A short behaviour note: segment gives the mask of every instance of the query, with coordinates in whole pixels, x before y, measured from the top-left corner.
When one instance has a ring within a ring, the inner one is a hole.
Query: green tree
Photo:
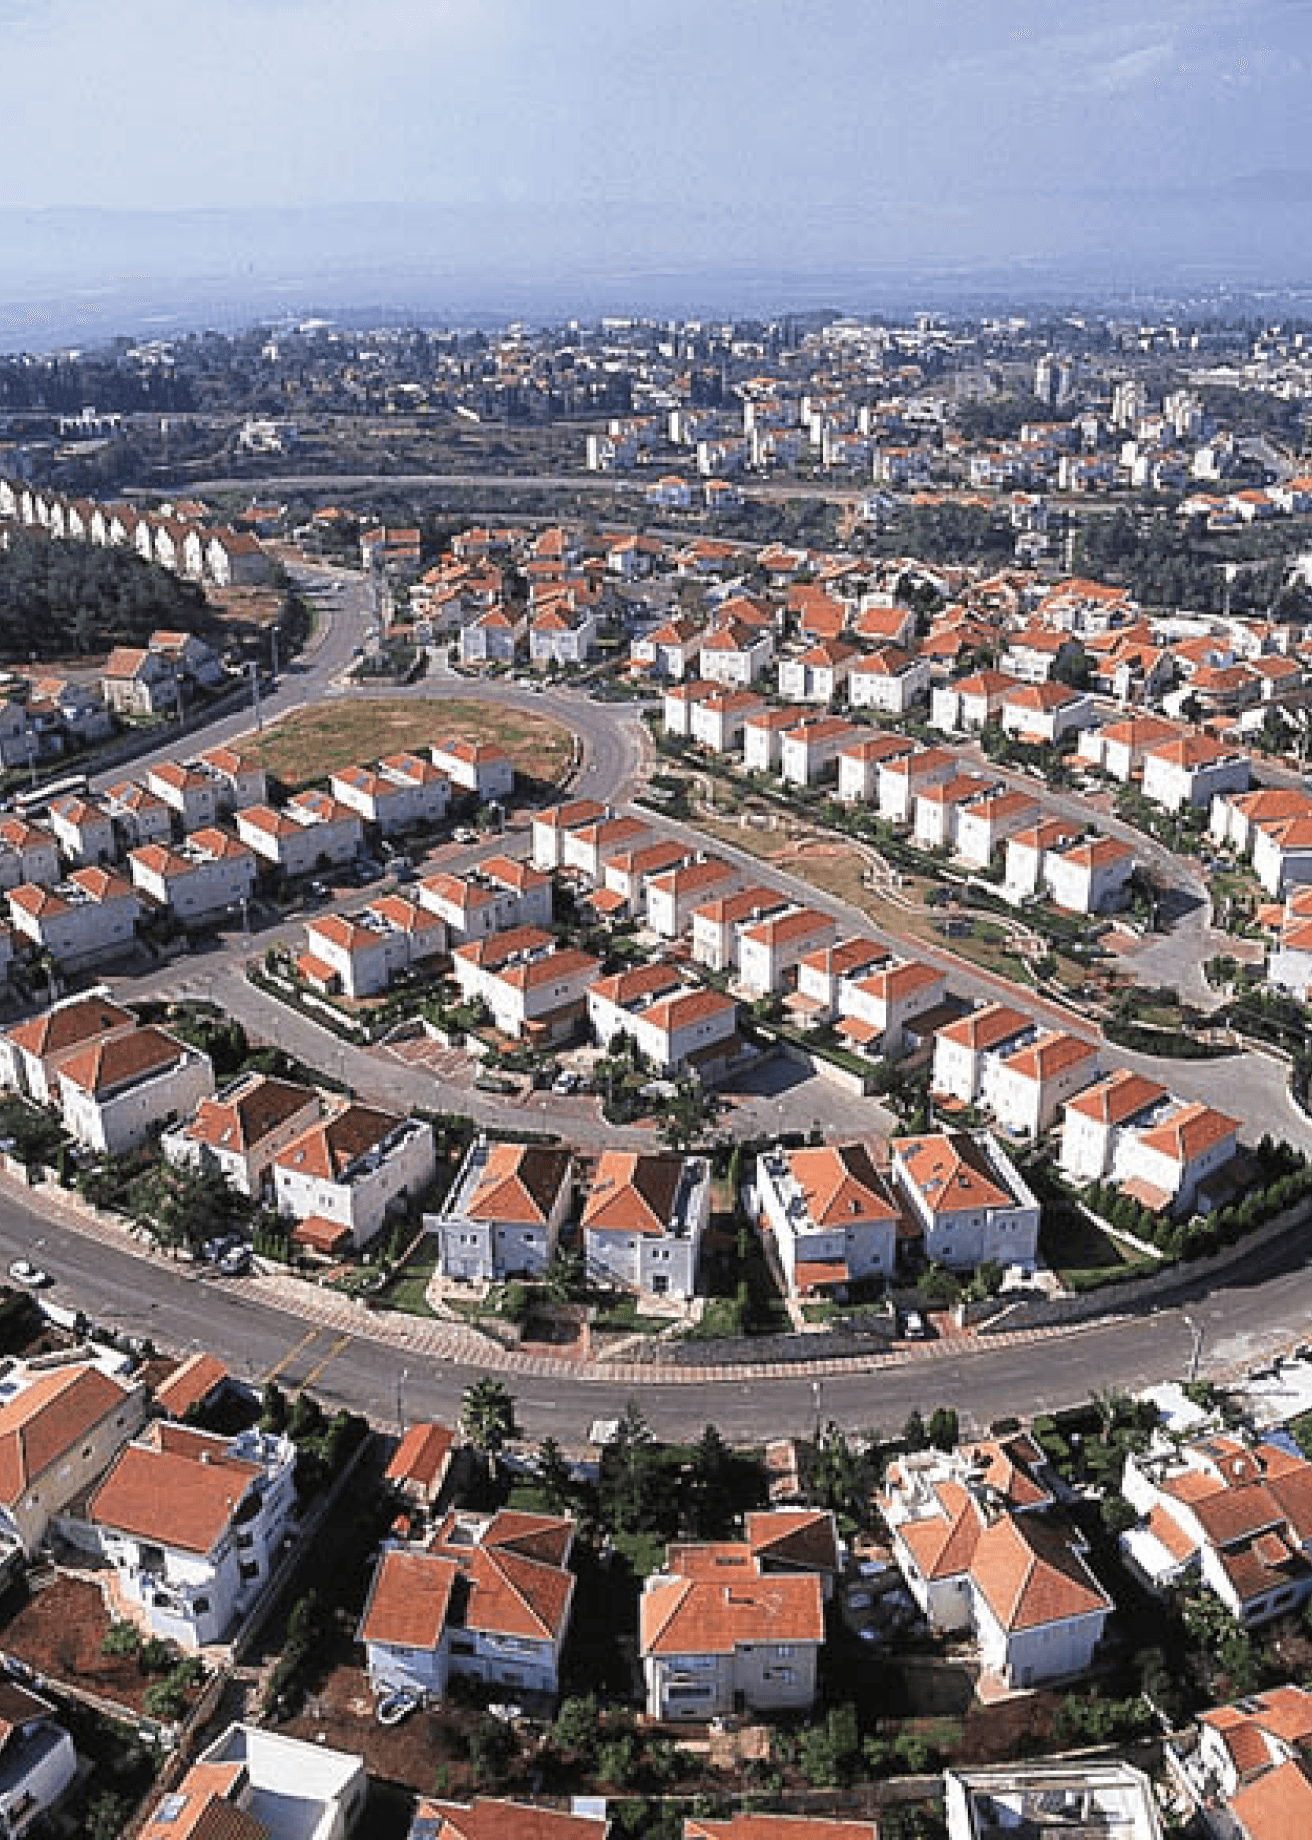
[[[467,1437],[486,1464],[490,1475],[496,1475],[499,1456],[506,1443],[521,1436],[515,1415],[514,1400],[503,1382],[490,1376],[485,1376],[469,1386],[463,1394],[460,1421]]]
[[[569,1502],[571,1493],[570,1471],[556,1440],[548,1435],[539,1445],[536,1465],[538,1477],[545,1501],[550,1511],[558,1514],[564,1512]]]
[[[133,1225],[166,1246],[194,1251],[229,1228],[237,1210],[237,1199],[223,1171],[160,1161],[143,1181],[134,1187],[132,1215]]]
[[[647,1529],[651,1516],[656,1454],[653,1434],[636,1402],[629,1400],[618,1424],[616,1434],[603,1451],[601,1469],[601,1506],[606,1523],[626,1533]]]
[[[731,1491],[733,1459],[731,1450],[716,1427],[708,1422],[694,1447],[687,1479],[687,1500],[690,1520],[697,1537],[704,1539],[718,1539],[726,1536],[733,1518]]]
[[[932,1411],[927,1428],[928,1441],[935,1448],[945,1452],[954,1450],[959,1440],[959,1421],[956,1409],[939,1406]]]
[[[121,1840],[131,1814],[130,1804],[121,1796],[112,1792],[106,1792],[98,1795],[87,1807],[85,1818],[85,1830],[86,1840]]]

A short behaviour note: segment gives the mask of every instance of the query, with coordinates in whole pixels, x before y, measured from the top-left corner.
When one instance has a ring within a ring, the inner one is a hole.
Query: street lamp
[[[1205,1331],[1204,1326],[1188,1313],[1181,1310],[1181,1319],[1189,1329],[1193,1338],[1186,1384],[1192,1384],[1197,1380]]]
[[[397,1374],[396,1383],[396,1413],[398,1436],[403,1436],[405,1429],[403,1398],[404,1383],[408,1377],[408,1367],[402,1367]]]
[[[819,1443],[821,1428],[821,1416],[823,1392],[823,1382],[819,1379],[814,1379],[810,1382],[813,1402],[814,1433],[815,1443]]]

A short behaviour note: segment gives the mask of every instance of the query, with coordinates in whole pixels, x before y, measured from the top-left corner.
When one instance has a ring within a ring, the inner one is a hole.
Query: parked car
[[[9,1276],[16,1282],[28,1288],[37,1289],[50,1285],[53,1281],[49,1273],[25,1259],[20,1258],[12,1262],[9,1267]]]
[[[904,1313],[902,1334],[908,1339],[927,1339],[929,1335],[929,1329],[926,1320],[920,1311],[911,1309]]]
[[[580,1083],[580,1077],[577,1072],[567,1069],[558,1073],[552,1082],[551,1089],[553,1093],[562,1096],[572,1095],[578,1090]]]
[[[477,832],[468,827],[462,826],[456,828],[453,832],[453,838],[455,842],[466,845],[478,842]]]
[[[252,1262],[252,1253],[250,1247],[243,1244],[228,1251],[218,1260],[218,1270],[224,1277],[235,1277],[244,1275],[250,1271]]]

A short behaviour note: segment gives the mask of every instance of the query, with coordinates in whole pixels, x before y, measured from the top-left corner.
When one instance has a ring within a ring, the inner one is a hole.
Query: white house
[[[77,1143],[105,1155],[120,1156],[143,1142],[156,1127],[188,1114],[214,1087],[213,1068],[208,1056],[157,1027],[148,1026],[98,1039],[60,1058],[56,1074],[57,1094],[65,1127]]]
[[[17,1542],[28,1558],[34,1557],[45,1538],[51,1521],[96,1480],[146,1419],[149,1390],[139,1381],[128,1382],[105,1366],[93,1350],[86,1346],[36,1367],[7,1360],[0,1367],[0,1534]]]
[[[458,946],[452,954],[452,969],[463,1000],[485,1002],[500,1033],[513,1038],[525,1037],[543,1043],[565,1039],[577,1030],[585,1014],[585,998],[599,971],[598,960],[572,947],[558,947],[553,935],[537,928],[518,928]]]
[[[297,1452],[291,1439],[252,1428],[229,1440],[166,1420],[156,1420],[140,1439],[126,1447],[92,1498],[86,1512],[124,1600],[134,1606],[153,1634],[193,1650],[224,1639],[258,1599],[278,1561],[297,1506],[294,1476]]]
[[[791,905],[783,910],[748,922],[739,929],[736,942],[738,983],[751,996],[762,996],[784,991],[801,959],[835,941],[838,924],[831,915],[812,908]]]
[[[588,1019],[602,1046],[612,1047],[617,1036],[627,1037],[657,1070],[668,1075],[690,1067],[708,1080],[738,1055],[737,1005],[732,998],[713,988],[693,984],[671,965],[656,961],[595,981],[586,993]]]
[[[707,1159],[672,1153],[603,1152],[588,1182],[580,1224],[588,1277],[634,1290],[686,1299],[696,1292],[701,1240],[709,1219],[711,1174]]]
[[[1143,756],[1143,796],[1173,812],[1188,806],[1210,806],[1216,794],[1245,790],[1250,782],[1250,759],[1246,754],[1202,734],[1193,734],[1148,749]]]
[[[480,1134],[471,1145],[439,1214],[425,1216],[425,1228],[437,1241],[439,1270],[447,1277],[496,1281],[509,1277],[541,1276],[554,1255],[559,1229],[569,1211],[573,1189],[573,1160],[569,1150],[535,1144],[489,1141]]]
[[[1032,1269],[1037,1259],[1040,1206],[1003,1149],[989,1133],[973,1135],[958,1131],[944,1131],[916,1137],[894,1139],[891,1145],[893,1174],[897,1189],[923,1234],[925,1257],[954,1269],[973,1269],[986,1261]]]
[[[901,736],[887,733],[874,733],[850,744],[839,754],[837,794],[841,801],[867,803],[877,801],[880,769],[884,762],[915,753],[917,744]]]
[[[936,1031],[931,1083],[931,1093],[972,1106],[980,1098],[990,1059],[1004,1057],[1037,1035],[1033,1018],[1007,1005],[994,1003],[981,1005]]]
[[[473,794],[481,801],[506,798],[513,791],[514,769],[510,758],[500,746],[491,742],[475,742],[458,737],[432,744],[429,751],[432,763],[453,785]]]
[[[426,1548],[387,1547],[378,1563],[357,1636],[365,1647],[368,1676],[376,1693],[407,1689],[434,1701],[446,1697],[452,1677],[464,1677],[503,1691],[554,1695],[558,1689],[560,1656],[569,1627],[575,1580],[568,1564],[575,1529],[571,1520],[505,1509],[489,1517],[461,1511],[449,1512]]]
[[[320,1097],[308,1087],[255,1072],[246,1073],[214,1095],[203,1098],[190,1118],[164,1134],[160,1144],[168,1161],[221,1172],[233,1189],[257,1198],[272,1190],[272,1164],[278,1153],[313,1124],[319,1115]]]
[[[47,1818],[78,1775],[78,1761],[72,1737],[57,1720],[55,1705],[9,1675],[0,1684],[0,1823],[5,1834],[16,1840]]]
[[[204,1751],[175,1788],[163,1793],[138,1835],[138,1840],[177,1840],[180,1834],[191,1836],[225,1834],[245,1840],[346,1840],[355,1831],[368,1796],[368,1779],[362,1758],[255,1725],[233,1724]]]
[[[1062,1170],[1071,1181],[1081,1185],[1103,1180],[1124,1166],[1120,1147],[1126,1137],[1162,1111],[1171,1102],[1167,1089],[1137,1072],[1122,1068],[1068,1100],[1064,1108],[1060,1155]]]
[[[433,1128],[424,1120],[401,1117],[364,1104],[348,1103],[327,1117],[315,1122],[274,1156],[273,1166],[274,1197],[279,1212],[301,1222],[331,1223],[336,1232],[330,1236],[336,1245],[360,1248],[374,1240],[390,1215],[422,1196],[436,1172]],[[316,1243],[314,1235],[302,1235],[304,1243]]]
[[[891,1278],[896,1267],[903,1212],[884,1174],[876,1167],[867,1145],[857,1144],[767,1151],[758,1157],[754,1179],[756,1203],[771,1234],[791,1295],[802,1296],[820,1293],[844,1300],[854,1285],[873,1278]]]
[[[888,715],[903,716],[929,696],[930,668],[927,661],[893,646],[885,646],[858,658],[852,665],[847,681],[847,692],[851,708],[869,708]]]
[[[112,1002],[102,988],[69,997],[0,1034],[0,1084],[22,1093],[39,1105],[55,1104],[58,1098],[57,1071],[63,1060],[93,1043],[136,1031],[138,1024],[134,1013]]]
[[[1002,1129],[1015,1136],[1033,1138],[1043,1135],[1056,1120],[1061,1105],[1097,1078],[1098,1047],[1062,1030],[1045,1031],[1010,1052],[993,1057],[986,1063],[979,1097]]]
[[[140,899],[125,878],[99,867],[87,866],[73,871],[66,880],[46,888],[27,883],[7,891],[10,922],[15,930],[64,967],[75,968],[124,953],[134,943],[140,910]]]

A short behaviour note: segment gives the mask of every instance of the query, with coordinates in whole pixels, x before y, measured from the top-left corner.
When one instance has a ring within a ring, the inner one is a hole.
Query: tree
[[[132,1224],[164,1245],[196,1251],[230,1226],[237,1208],[237,1198],[223,1171],[161,1161],[134,1190]]]
[[[603,1451],[601,1470],[601,1498],[603,1513],[607,1520],[621,1531],[633,1532],[646,1528],[650,1513],[655,1451],[653,1434],[636,1402],[630,1400],[619,1422],[616,1434]]]
[[[717,1539],[725,1536],[733,1517],[733,1504],[730,1493],[733,1457],[729,1447],[715,1426],[708,1423],[694,1448],[688,1478],[688,1508],[694,1531],[700,1539]]]
[[[536,1467],[544,1498],[551,1512],[563,1513],[570,1498],[570,1472],[556,1439],[548,1436],[539,1444]]]
[[[932,1411],[928,1424],[927,1434],[930,1444],[938,1450],[948,1452],[957,1446],[959,1434],[959,1419],[955,1409],[939,1406]]]
[[[130,1804],[122,1797],[111,1791],[99,1795],[87,1806],[85,1832],[87,1840],[119,1840],[127,1825],[131,1812]]]
[[[582,1252],[576,1249],[563,1249],[558,1246],[544,1272],[543,1285],[549,1299],[556,1303],[565,1303],[578,1296],[584,1288],[586,1269]]]
[[[496,1475],[498,1457],[505,1444],[521,1435],[515,1416],[514,1401],[503,1382],[486,1375],[469,1386],[462,1397],[460,1422],[468,1438],[485,1462],[490,1475]]]

